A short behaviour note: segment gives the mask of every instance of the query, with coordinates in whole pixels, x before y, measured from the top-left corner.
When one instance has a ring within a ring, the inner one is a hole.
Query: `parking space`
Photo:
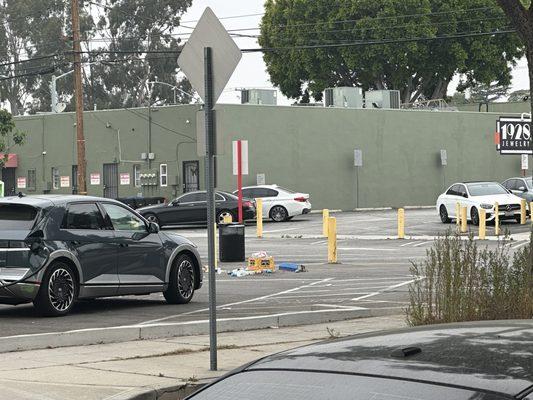
[[[383,211],[348,213],[335,213],[340,237],[337,243],[339,264],[327,265],[327,240],[321,237],[322,217],[319,213],[303,216],[287,223],[265,223],[265,238],[256,238],[254,224],[246,227],[246,255],[263,250],[274,257],[276,263],[291,262],[305,265],[308,272],[298,273],[279,271],[273,274],[248,276],[237,278],[229,276],[226,272],[239,267],[244,267],[246,263],[218,263],[222,273],[217,276],[218,318],[246,318],[263,315],[300,313],[314,311],[354,310],[360,308],[379,308],[396,309],[400,314],[407,304],[411,262],[422,261],[434,240],[428,238],[455,226],[441,224],[434,210],[406,210],[406,234],[416,233],[414,239],[399,240],[376,238],[376,237],[396,234],[396,215],[393,210]],[[198,291],[190,304],[176,306],[167,304],[160,293],[144,296],[127,296],[79,302],[71,314],[63,318],[51,319],[38,317],[31,305],[0,306],[0,336],[54,332],[92,328],[106,328],[129,325],[168,322],[199,321],[208,319],[208,283],[206,278],[203,288]],[[206,227],[185,227],[170,230],[189,238],[197,244],[204,263],[207,258]],[[527,232],[528,227],[510,223],[506,225],[512,233]],[[527,236],[511,244],[513,251],[528,244]],[[483,245],[496,246],[496,241],[486,241]]]

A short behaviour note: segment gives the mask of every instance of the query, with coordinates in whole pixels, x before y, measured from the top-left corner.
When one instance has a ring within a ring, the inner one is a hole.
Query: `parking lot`
[[[228,275],[224,272],[245,265],[241,263],[220,263],[221,274],[217,275],[217,291],[218,317],[243,319],[274,314],[298,315],[305,312],[368,309],[385,309],[402,313],[407,304],[407,291],[412,279],[409,273],[411,262],[423,259],[435,236],[455,228],[455,224],[445,225],[441,224],[434,210],[406,210],[406,240],[386,239],[396,235],[396,213],[392,210],[350,213],[336,213],[339,238],[337,245],[339,264],[327,265],[327,241],[322,236],[322,214],[310,214],[286,223],[265,222],[263,239],[255,238],[255,227],[252,223],[246,229],[246,255],[262,250],[273,256],[276,262],[292,262],[305,265],[308,272],[298,273],[279,271],[275,273],[237,278]],[[178,306],[167,305],[161,294],[100,299],[78,303],[72,313],[66,317],[53,319],[39,318],[31,305],[0,306],[0,336],[6,336],[144,324],[169,323],[206,320],[208,316],[208,284],[206,275],[202,289],[198,291],[190,304]],[[205,227],[183,227],[170,229],[187,237],[198,244],[201,255],[206,263],[207,243]],[[527,243],[529,226],[509,222],[501,225],[517,238],[511,245],[516,250]],[[487,246],[496,246],[496,241],[486,241]],[[469,226],[474,232],[476,227]]]

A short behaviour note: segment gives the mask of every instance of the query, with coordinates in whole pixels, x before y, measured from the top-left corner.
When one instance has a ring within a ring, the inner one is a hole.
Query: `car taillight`
[[[299,202],[305,202],[308,200],[304,197],[297,197],[293,199],[296,201]]]

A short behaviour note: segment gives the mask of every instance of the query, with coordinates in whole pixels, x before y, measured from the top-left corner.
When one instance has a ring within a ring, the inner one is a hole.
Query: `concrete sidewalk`
[[[109,344],[15,352],[2,354],[2,362],[0,366],[0,399],[21,400],[61,400],[65,399],[88,400],[104,399],[108,400],[131,399],[179,399],[197,385],[203,384],[243,364],[266,355],[333,337],[339,337],[360,333],[398,328],[406,325],[404,315],[398,315],[294,327],[218,334],[218,357],[219,371],[209,371],[209,337],[204,335],[155,340],[148,340]]]

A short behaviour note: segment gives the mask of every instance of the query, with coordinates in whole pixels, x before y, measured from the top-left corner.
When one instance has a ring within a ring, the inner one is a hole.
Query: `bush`
[[[427,250],[427,258],[421,263],[413,263],[411,269],[415,281],[409,288],[410,305],[407,310],[407,321],[411,326],[419,325],[478,320],[515,319],[533,318],[533,284],[531,254],[533,234],[530,239],[530,243],[511,254],[510,244],[503,240],[498,241],[496,249],[480,248],[471,235],[466,241],[457,235],[447,235],[437,239],[431,249]]]

